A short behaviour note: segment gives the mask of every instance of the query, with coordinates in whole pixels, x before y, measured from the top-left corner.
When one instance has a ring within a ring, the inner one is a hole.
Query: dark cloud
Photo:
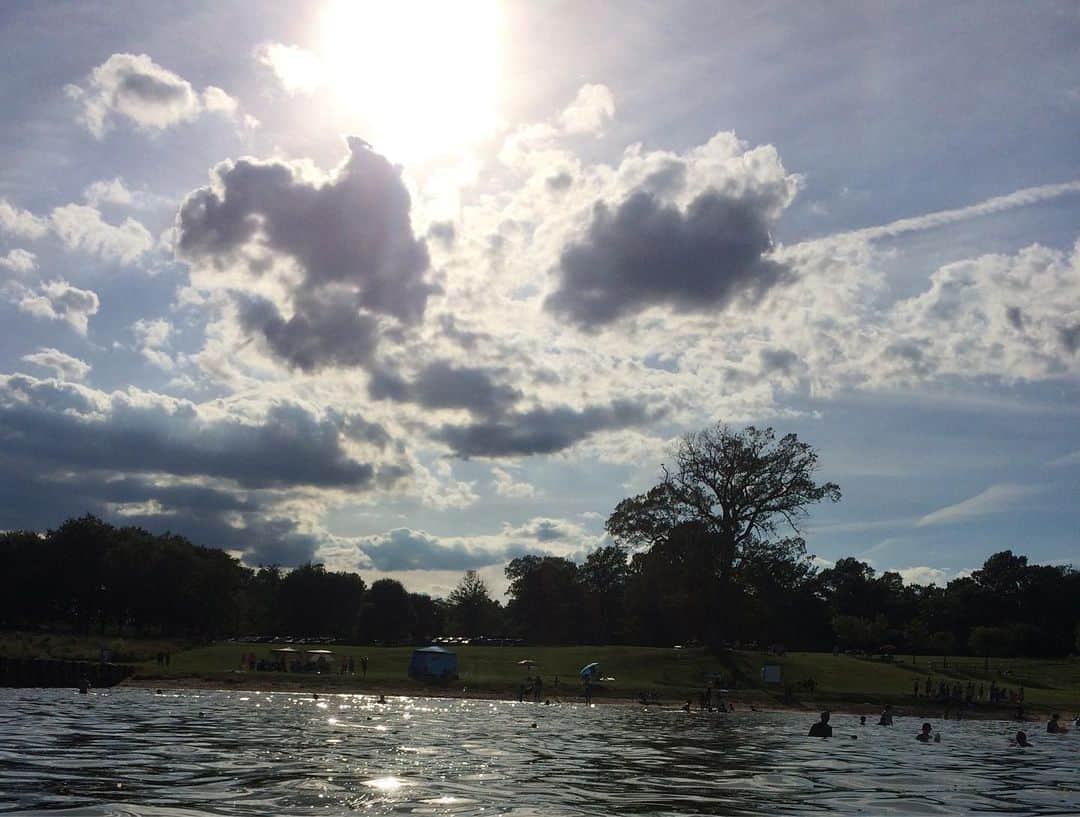
[[[1023,311],[1019,306],[1006,307],[1006,317],[1009,323],[1018,331],[1024,331],[1024,326],[1025,320]]]
[[[447,314],[443,314],[438,317],[442,337],[452,340],[464,349],[470,351],[476,348],[481,342],[488,343],[493,342],[493,336],[488,333],[474,331],[462,328],[454,316]]]
[[[508,410],[523,396],[517,389],[497,383],[495,377],[506,373],[470,367],[458,367],[445,361],[436,361],[424,367],[411,383],[392,372],[375,372],[369,382],[369,392],[374,399],[389,399],[398,402],[412,402],[429,409],[460,408],[481,416],[494,417]]]
[[[274,355],[305,371],[312,371],[327,366],[350,367],[367,364],[378,342],[377,322],[371,315],[362,313],[347,303],[311,299],[289,319],[285,320],[275,305],[268,300],[237,295],[238,313],[241,325],[247,333],[261,333]]]
[[[920,375],[929,375],[934,368],[926,353],[927,342],[916,340],[901,340],[889,344],[884,351],[884,356],[888,359],[899,362],[912,373]]]
[[[684,312],[717,310],[740,298],[756,298],[789,276],[788,268],[766,257],[772,247],[769,231],[770,215],[777,207],[775,196],[753,193],[735,197],[711,191],[698,195],[684,212],[663,203],[650,192],[637,191],[613,210],[603,203],[597,203],[585,238],[563,249],[558,270],[558,287],[545,300],[545,308],[589,331],[659,304]]]
[[[566,530],[551,520],[542,520],[536,524],[533,533],[537,540],[542,541],[553,541],[565,538],[568,535]]]
[[[760,359],[763,370],[767,373],[778,373],[789,375],[796,371],[800,362],[798,355],[788,349],[763,349],[760,353]]]
[[[290,293],[290,319],[284,319],[278,306],[237,294],[244,328],[263,337],[273,353],[291,365],[310,371],[325,366],[365,364],[376,341],[376,316],[391,317],[407,325],[420,321],[435,287],[424,278],[430,265],[426,244],[414,237],[410,220],[410,198],[397,169],[360,139],[350,138],[348,160],[325,182],[312,181],[291,164],[246,158],[223,163],[214,170],[215,184],[189,194],[178,215],[178,254],[187,261],[220,269],[243,264],[252,275],[267,275],[270,264],[249,262],[251,247],[295,260],[302,274]]]
[[[456,230],[453,222],[447,221],[431,223],[426,236],[430,238],[440,241],[447,246],[452,246],[456,238]]]
[[[163,105],[180,104],[194,106],[199,103],[190,84],[167,72],[151,73],[140,73],[130,69],[119,74],[115,92],[120,96],[130,96],[144,103]]]
[[[598,406],[577,410],[568,407],[540,408],[525,412],[511,414],[500,419],[459,426],[445,425],[436,434],[437,438],[451,447],[457,455],[464,458],[477,457],[503,457],[553,453],[569,447],[598,432],[625,428],[644,424],[655,418],[641,404],[619,399],[608,406]]]
[[[272,507],[264,506],[254,494],[226,491],[198,485],[158,485],[142,477],[115,478],[95,473],[57,476],[34,472],[32,464],[0,455],[0,529],[20,529],[43,530],[57,527],[64,519],[90,512],[118,526],[136,526],[158,534],[171,531],[184,536],[197,545],[241,552],[248,565],[275,564],[294,566],[311,560],[319,543],[315,538],[299,531],[294,520],[275,516]],[[235,525],[236,518],[243,519],[243,525]]]
[[[562,192],[570,188],[573,183],[573,178],[571,174],[565,171],[560,172],[545,179],[545,184],[548,190],[554,192]]]
[[[361,549],[375,569],[383,571],[438,570],[460,571],[501,564],[532,551],[522,545],[513,545],[488,549],[469,547],[461,543],[445,543],[423,532],[403,528],[393,530],[382,536],[370,539],[361,544]]]
[[[189,403],[153,399],[145,395],[105,396],[72,386],[22,376],[0,377],[0,454],[32,462],[34,468],[83,469],[108,472],[155,473],[228,479],[249,488],[312,486],[366,489],[374,481],[374,466],[353,460],[343,449],[339,424],[332,418],[318,418],[299,406],[281,403],[270,408],[264,421],[252,424],[235,418],[203,420]]]
[[[1075,354],[1080,347],[1080,323],[1076,323],[1069,327],[1065,327],[1060,330],[1060,335],[1063,346],[1070,354]]]

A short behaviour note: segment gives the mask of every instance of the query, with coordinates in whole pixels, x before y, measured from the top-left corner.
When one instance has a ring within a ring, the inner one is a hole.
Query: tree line
[[[45,534],[21,531],[0,534],[0,627],[204,640],[253,634],[385,643],[422,642],[440,636],[519,638],[529,643],[670,645],[700,643],[716,649],[739,645],[783,645],[786,649],[882,651],[1003,656],[1065,655],[1080,650],[1080,572],[1066,566],[1033,564],[1008,550],[991,555],[979,569],[944,586],[906,584],[896,572],[877,573],[870,565],[849,556],[822,570],[808,556],[798,529],[814,503],[840,500],[838,485],[816,482],[817,452],[792,434],[777,438],[772,429],[733,430],[720,425],[681,438],[657,486],[619,503],[605,523],[611,542],[589,553],[582,563],[548,555],[525,555],[505,566],[507,603],[494,599],[476,571],[468,571],[446,599],[410,592],[398,581],[382,578],[368,585],[360,575],[309,564],[286,571],[274,566],[252,569],[222,550],[194,545],[181,536],[114,526],[92,516],[71,519]]]

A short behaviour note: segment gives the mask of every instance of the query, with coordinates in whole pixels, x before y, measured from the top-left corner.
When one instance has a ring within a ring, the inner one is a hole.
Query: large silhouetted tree
[[[621,501],[607,521],[607,531],[619,542],[633,547],[652,546],[670,539],[674,534],[699,540],[697,567],[709,581],[705,610],[711,641],[719,637],[717,624],[737,570],[744,563],[756,560],[794,560],[806,553],[799,527],[810,506],[824,500],[838,501],[841,493],[836,483],[815,481],[819,458],[815,450],[792,433],[777,439],[773,430],[748,427],[739,432],[721,424],[683,436],[673,450],[671,466],[664,466],[664,479],[647,493]],[[791,535],[778,536],[785,528]]]
[[[489,631],[498,624],[498,604],[491,598],[486,584],[476,571],[469,569],[464,575],[456,587],[449,595],[447,600],[450,606],[452,616],[451,621],[458,633],[470,637],[493,634]]]

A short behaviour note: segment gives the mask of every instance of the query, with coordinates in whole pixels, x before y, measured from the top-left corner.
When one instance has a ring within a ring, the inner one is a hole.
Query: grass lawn
[[[796,691],[794,704],[812,707],[844,703],[854,705],[911,704],[913,680],[923,681],[928,673],[936,684],[938,679],[989,685],[991,680],[1009,688],[1025,687],[1025,703],[1030,710],[1059,710],[1067,716],[1080,709],[1080,660],[994,659],[949,658],[922,656],[897,656],[892,664],[877,659],[827,653],[790,653],[781,657],[739,650],[717,658],[698,648],[673,649],[624,646],[510,647],[457,646],[459,679],[452,690],[513,696],[526,676],[539,674],[545,682],[545,695],[575,696],[581,691],[577,673],[584,665],[598,660],[603,674],[615,680],[602,684],[598,695],[633,699],[640,691],[653,690],[669,704],[697,693],[706,677],[718,676],[739,689],[740,697],[767,705],[783,700],[783,686],[763,686],[760,681],[763,663],[781,664],[785,684],[814,679],[815,692]],[[114,651],[114,661],[136,664],[136,678],[148,681],[200,681],[223,686],[270,685],[285,688],[420,692],[431,688],[405,677],[412,647],[333,646],[336,656],[356,658],[357,676],[251,672],[241,667],[241,656],[253,651],[258,658],[269,658],[272,645],[225,642],[188,648],[177,642],[84,638],[60,635],[9,633],[0,635],[0,654],[45,656],[96,660],[102,643]],[[158,666],[154,657],[163,650],[172,654],[169,667]],[[359,678],[359,657],[369,658],[367,679]],[[535,662],[535,670],[517,663],[527,659]]]

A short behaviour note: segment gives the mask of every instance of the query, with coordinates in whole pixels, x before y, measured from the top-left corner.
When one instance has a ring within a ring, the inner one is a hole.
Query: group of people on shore
[[[810,728],[808,736],[822,738],[834,737],[833,728],[830,724],[831,712],[823,711],[820,715],[819,721],[813,724]],[[932,724],[925,721],[914,738],[923,743],[941,743],[941,732],[934,732]],[[1061,734],[1069,731],[1068,727],[1062,724],[1059,713],[1054,713],[1046,725],[1046,732],[1052,734]],[[878,721],[878,725],[885,726],[893,726],[893,721],[892,709],[890,705],[885,706]],[[1024,730],[1019,730],[1010,742],[1019,747],[1028,747],[1032,746]],[[859,722],[860,726],[866,726],[867,720],[865,715],[860,717]],[[1080,731],[1080,713],[1075,718],[1075,725]],[[856,734],[849,737],[856,738]]]
[[[965,684],[958,681],[950,682],[946,679],[939,679],[935,682],[929,674],[922,683],[917,679],[912,680],[913,698],[931,698],[947,706],[964,704],[968,705],[984,702],[994,705],[1011,704],[1024,704],[1025,692],[1022,682],[1017,689],[998,685],[993,679],[988,686],[981,682],[977,684],[969,679]]]

